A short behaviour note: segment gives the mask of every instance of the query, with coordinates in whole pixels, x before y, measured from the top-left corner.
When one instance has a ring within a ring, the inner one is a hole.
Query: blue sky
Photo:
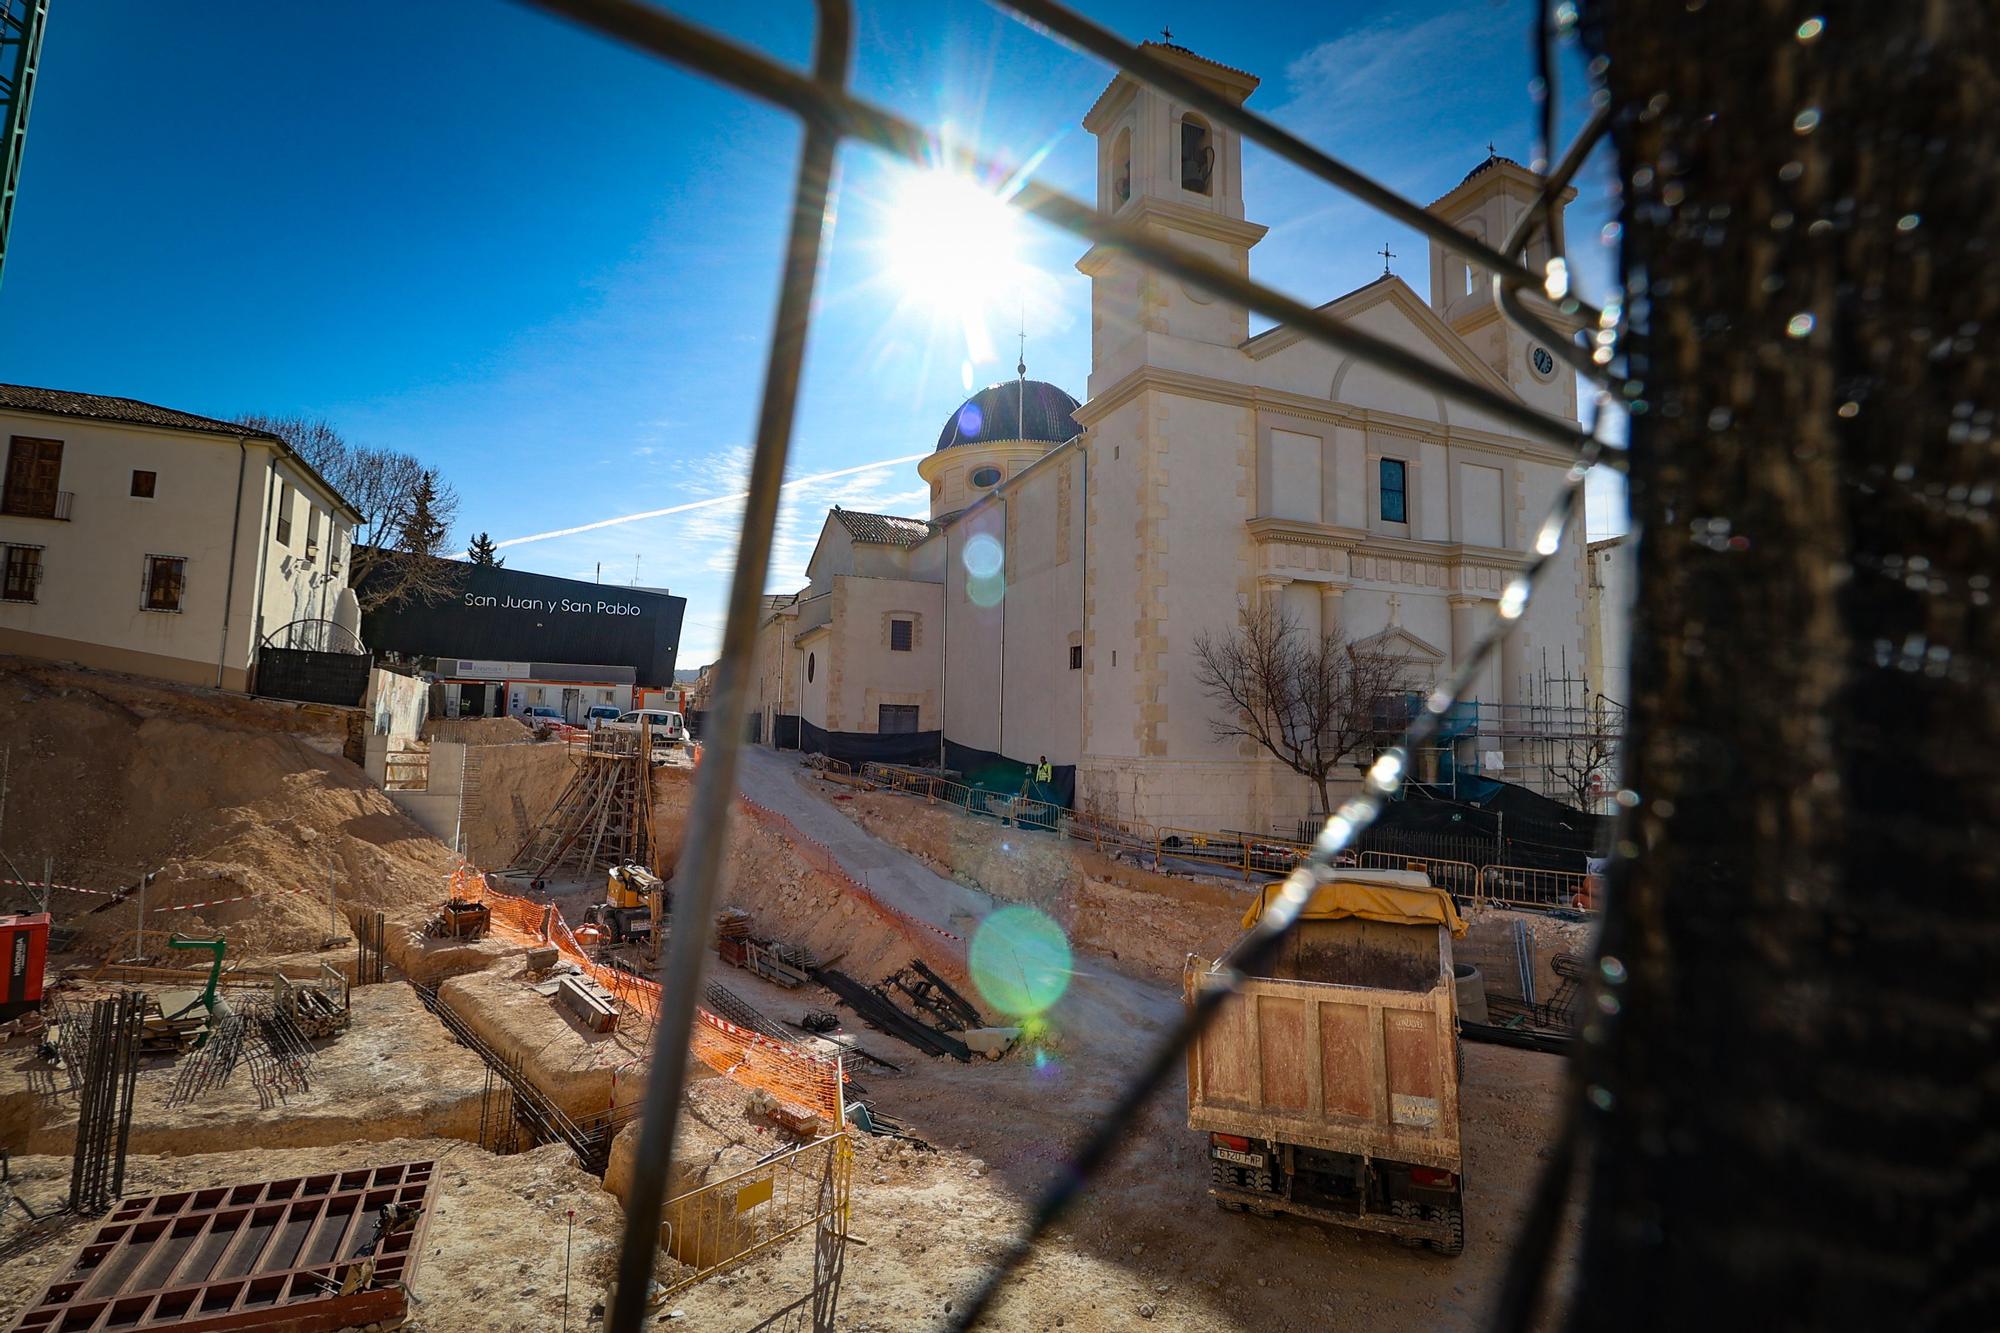
[[[198,6],[98,0],[54,6],[0,300],[0,379],[136,397],[195,412],[324,414],[355,441],[404,449],[440,466],[462,493],[460,532],[512,539],[730,494],[740,485],[756,408],[798,132],[784,116],[506,0],[421,0],[379,23],[338,7],[209,0]],[[989,301],[977,333],[898,279],[906,176],[870,150],[849,146],[794,443],[791,475],[845,474],[789,490],[771,587],[795,588],[828,505],[925,512],[914,464],[966,390],[1013,374],[1015,322],[1026,308],[1030,373],[1082,394],[1088,365],[1088,287],[1073,267],[1083,243],[1029,223],[1018,298]],[[1421,202],[1440,196],[1494,145],[1523,162],[1532,155],[1530,4],[1464,2],[1232,8],[1094,3],[1092,17],[1133,38],[1172,23],[1176,42],[1264,78],[1250,105]],[[1079,194],[1091,188],[1093,148],[1078,122],[1109,78],[1106,68],[977,3],[864,3],[859,14],[856,85],[864,95],[954,132]],[[1253,276],[1321,302],[1379,275],[1383,242],[1421,293],[1429,269],[1418,237],[1255,150],[1246,155],[1246,212],[1272,229],[1253,255]],[[691,599],[681,664],[713,658],[737,522],[728,503],[508,547],[509,566],[590,579],[667,586]],[[811,6],[703,4],[679,10],[796,63],[808,54]],[[1610,259],[1595,237],[1608,214],[1601,161],[1569,215],[1586,293],[1602,290]],[[1624,526],[1609,487],[1593,494],[1593,535]],[[1570,59],[1567,126],[1576,124],[1582,84]]]

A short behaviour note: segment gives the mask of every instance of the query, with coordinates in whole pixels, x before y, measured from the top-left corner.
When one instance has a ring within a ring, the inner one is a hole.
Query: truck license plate
[[[1211,1151],[1214,1158],[1228,1162],[1252,1168],[1263,1168],[1265,1161],[1264,1156],[1260,1153],[1245,1153],[1215,1146]]]

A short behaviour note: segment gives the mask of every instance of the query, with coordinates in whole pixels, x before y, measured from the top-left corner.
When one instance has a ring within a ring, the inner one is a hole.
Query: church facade
[[[752,689],[758,738],[839,749],[829,738],[870,736],[875,753],[935,763],[949,753],[1050,761],[1073,775],[1077,806],[1165,826],[1289,834],[1317,803],[1309,783],[1245,741],[1216,739],[1193,648],[1196,636],[1228,634],[1255,605],[1279,607],[1303,629],[1403,660],[1417,689],[1443,679],[1493,622],[1495,605],[1571,461],[1562,451],[1280,327],[1251,336],[1244,311],[1098,247],[1078,261],[1092,288],[1092,364],[1084,400],[1025,376],[984,389],[955,410],[919,471],[931,490],[927,518],[830,512],[799,594],[768,599]],[[1244,218],[1240,138],[1121,73],[1083,120],[1097,141],[1099,207],[1242,273],[1266,229]],[[1553,415],[1576,417],[1575,378],[1560,359],[1496,316],[1480,272],[1433,245],[1428,302],[1390,274],[1321,307],[1328,314]],[[1536,695],[1547,660],[1584,663],[1587,632],[1582,516],[1506,651],[1482,673],[1478,695],[1494,717]],[[1504,158],[1489,157],[1431,209],[1471,233],[1497,243],[1535,196],[1540,179]],[[1240,103],[1258,80],[1180,48],[1154,43],[1151,51]],[[1475,766],[1516,742],[1498,735],[1455,740]]]

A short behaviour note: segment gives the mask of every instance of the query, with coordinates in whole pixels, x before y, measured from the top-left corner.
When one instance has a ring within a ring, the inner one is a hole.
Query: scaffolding
[[[1411,781],[1451,800],[1476,799],[1485,781],[1507,781],[1590,813],[1601,813],[1617,786],[1618,756],[1625,729],[1625,707],[1593,689],[1586,677],[1571,675],[1566,650],[1552,663],[1545,651],[1539,672],[1524,673],[1513,693],[1518,702],[1463,701],[1452,707],[1433,744],[1416,749],[1412,756]],[[1384,716],[1378,720],[1385,735],[1395,736],[1407,725],[1408,717]],[[1416,696],[1406,705],[1411,717],[1423,704]]]
[[[651,774],[654,750],[648,727],[629,729],[600,728],[572,747],[573,771],[569,782],[540,824],[531,830],[503,874],[539,880],[566,875],[584,879],[622,864],[651,865]]]

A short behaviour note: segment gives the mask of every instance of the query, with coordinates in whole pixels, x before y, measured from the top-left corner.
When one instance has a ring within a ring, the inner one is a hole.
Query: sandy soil
[[[423,726],[423,739],[464,743],[470,745],[486,745],[525,742],[531,739],[533,732],[516,718],[431,718]]]
[[[466,756],[477,791],[477,800],[469,801],[463,828],[467,858],[480,867],[497,870],[509,865],[523,843],[513,804],[517,796],[531,829],[548,814],[575,772],[568,746],[552,741],[537,742],[525,738],[525,729],[511,719],[487,719],[439,724],[448,726],[506,724],[522,735],[510,743],[469,743]]]
[[[865,1136],[856,1145],[852,1223],[839,1328],[876,1331],[933,1328],[976,1282],[1080,1136],[1100,1120],[1145,1053],[1179,1011],[1178,989],[1160,975],[1235,919],[1237,890],[1160,875],[1164,889],[1113,863],[1100,867],[1007,833],[985,847],[994,826],[972,820],[979,838],[954,831],[948,811],[939,822],[955,883],[940,882],[892,846],[866,839],[879,892],[940,895],[897,904],[967,934],[993,902],[965,882],[1048,905],[1079,945],[1075,971],[1041,1038],[998,1062],[931,1059],[850,1019],[850,1034],[902,1072],[856,1065],[857,1097],[896,1115],[937,1151]],[[1455,1261],[1401,1249],[1386,1239],[1293,1221],[1220,1213],[1207,1198],[1202,1139],[1188,1130],[1177,1078],[1128,1126],[1123,1149],[1069,1218],[1042,1244],[988,1326],[998,1329],[1460,1329],[1481,1323],[1545,1152],[1564,1067],[1556,1057],[1475,1045],[1464,1051],[1467,1252]],[[621,1225],[617,1201],[556,1146],[501,1159],[449,1139],[469,1086],[474,1122],[484,1071],[395,983],[357,992],[371,1017],[327,1048],[312,1096],[272,1110],[205,1106],[154,1121],[144,1094],[134,1140],[175,1154],[132,1157],[130,1191],[268,1178],[336,1165],[444,1156],[448,1164],[417,1285],[419,1330],[544,1330],[558,1323],[567,1210],[576,1209],[570,1326],[601,1297]],[[867,981],[919,955],[963,979],[965,962],[939,934],[903,927],[858,901],[807,852],[755,819],[734,819],[727,900],[752,912],[762,932],[806,945]],[[794,1304],[810,1289],[811,1245],[796,1238],[672,1299],[676,1328],[750,1330]],[[729,1172],[778,1145],[784,1136],[746,1113],[747,1091],[721,1078],[695,1084],[678,1166],[686,1179]],[[546,1051],[566,1045],[506,982],[511,949],[422,950],[392,927],[392,953],[440,976],[501,965],[503,972],[454,985],[507,1040]],[[0,1312],[16,1309],[82,1237],[69,1231],[0,1266]],[[775,1021],[835,1005],[817,988],[786,991],[719,964],[714,975]],[[670,861],[689,792],[687,773],[667,769],[657,779],[659,831]],[[40,1206],[66,1188],[67,1159],[15,1157],[22,1192]],[[405,931],[438,893],[434,879],[397,914]],[[0,1220],[0,1245],[21,1229],[19,1212]],[[138,1139],[155,1122],[185,1138]],[[293,776],[322,771],[292,759]],[[251,1140],[258,1150],[218,1151]]]
[[[233,952],[277,953],[316,947],[328,932],[327,887],[330,879],[342,905],[402,906],[436,899],[450,857],[442,845],[402,815],[341,752],[350,711],[280,703],[13,658],[0,659],[0,732],[9,738],[4,850],[18,865],[39,867],[52,858],[58,881],[106,890],[132,883],[140,871],[160,870],[148,894],[151,929],[228,935]],[[135,925],[137,903],[101,910],[108,898],[59,892],[53,905],[62,923],[81,931],[81,949],[101,951]],[[239,899],[194,911],[162,912],[161,907]]]
[[[517,965],[455,976],[439,987],[439,1000],[464,1019],[480,1039],[504,1058],[520,1060],[523,1074],[571,1116],[581,1119],[642,1096],[653,1028],[636,1014],[627,1013],[616,1030],[603,1034],[588,1029],[554,999],[533,989],[535,982]]]
[[[1208,1200],[1202,1139],[1186,1128],[1183,1088],[1176,1079],[1131,1128],[1122,1154],[1094,1184],[1073,1217],[1044,1243],[991,1326],[998,1329],[1468,1329],[1480,1326],[1544,1155],[1565,1063],[1556,1057],[1470,1044],[1465,1049],[1464,1122],[1467,1186],[1467,1251],[1455,1260],[1403,1249],[1383,1238],[1295,1221],[1222,1213]],[[1150,986],[1134,993],[1141,1005],[1123,1013],[1091,994],[1088,974],[1056,1006],[1048,1039],[999,1061],[965,1065],[927,1057],[843,1014],[861,1045],[903,1067],[899,1075],[857,1062],[851,1071],[867,1088],[857,1099],[882,1106],[940,1149],[930,1154],[888,1139],[860,1138],[855,1173],[854,1230],[868,1244],[849,1250],[841,1308],[856,1329],[899,1330],[936,1326],[950,1301],[962,1300],[1079,1137],[1101,1117],[1144,1051],[1177,1010],[1173,995]],[[808,1287],[812,1255],[801,1243],[729,1280],[713,1279],[678,1299],[696,1328],[744,1329]],[[784,991],[732,968],[718,977],[771,1018],[795,1021],[807,1007],[834,1007],[824,991]]]
[[[908,853],[939,874],[1002,899],[1034,905],[1054,916],[1077,946],[1121,963],[1129,970],[1177,987],[1185,955],[1191,951],[1212,957],[1235,939],[1250,891],[1239,883],[1206,877],[1160,873],[1079,842],[1038,831],[1014,829],[963,812],[952,806],[885,791],[858,791],[801,774],[799,781],[876,837]]]
[[[413,1283],[412,1333],[545,1333],[562,1319],[566,1242],[569,1246],[569,1328],[580,1329],[614,1267],[620,1214],[617,1202],[558,1145],[508,1157],[494,1157],[462,1141],[393,1137],[385,1141],[282,1150],[267,1148],[192,1156],[132,1156],[126,1173],[129,1195],[271,1179],[337,1168],[433,1159],[442,1162],[424,1249]],[[82,1223],[61,1223],[40,1233],[39,1244],[0,1263],[0,1318],[10,1319],[44,1291],[52,1271],[71,1256],[89,1233]],[[67,1190],[69,1163],[64,1157],[31,1156],[12,1159],[16,1188],[38,1208],[52,1204]],[[14,1208],[0,1222],[0,1244],[25,1232],[25,1218]]]
[[[352,991],[353,1020],[347,1032],[314,1043],[317,1052],[309,1074],[310,1086],[266,1107],[244,1066],[228,1082],[179,1107],[167,1105],[179,1069],[188,1058],[146,1060],[137,1078],[130,1142],[133,1153],[214,1153],[252,1142],[275,1148],[340,1143],[359,1138],[420,1137],[476,1137],[485,1072],[477,1055],[455,1043],[405,983],[383,983]],[[76,1099],[67,1095],[40,1105],[43,1122],[21,1145],[31,1153],[67,1153],[74,1136]],[[17,1087],[29,1077],[32,1047],[8,1045],[0,1078]]]

